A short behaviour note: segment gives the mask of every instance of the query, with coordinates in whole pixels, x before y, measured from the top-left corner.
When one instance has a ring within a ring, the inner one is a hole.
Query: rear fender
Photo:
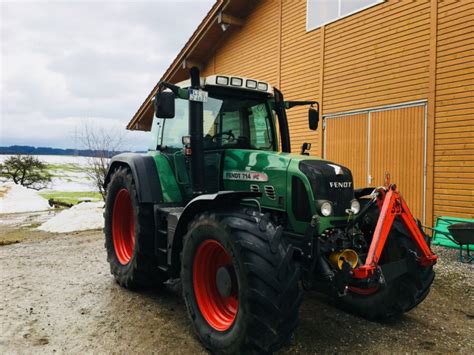
[[[133,153],[124,153],[114,156],[111,160],[108,169],[104,184],[104,188],[106,189],[114,172],[121,167],[125,167],[131,170],[138,195],[138,199],[140,203],[153,203],[155,204],[163,202],[163,196],[159,177],[154,158],[150,155]]]

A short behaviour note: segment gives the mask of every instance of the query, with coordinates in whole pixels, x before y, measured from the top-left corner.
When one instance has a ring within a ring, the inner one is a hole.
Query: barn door
[[[326,118],[324,124],[324,143],[325,159],[338,163],[351,169],[353,176],[355,188],[367,187],[368,160],[367,147],[368,139],[368,113],[359,113],[359,114],[340,116],[332,118]]]
[[[423,219],[424,185],[425,149],[425,105],[370,112],[370,126],[369,178],[373,187],[383,185],[385,172],[390,172],[391,181],[397,184],[411,211],[417,218]]]
[[[325,116],[323,125],[324,131],[324,158],[339,163],[350,168],[353,174],[355,188],[370,186],[379,186],[384,184],[385,173],[389,171],[392,181],[398,185],[412,212],[416,217],[424,220],[426,145],[425,133],[426,123],[426,105],[424,102],[410,105],[400,105],[369,110],[348,114]]]

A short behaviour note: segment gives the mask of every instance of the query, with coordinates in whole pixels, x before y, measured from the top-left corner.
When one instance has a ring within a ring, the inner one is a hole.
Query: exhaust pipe
[[[189,128],[191,139],[191,147],[192,151],[191,162],[191,169],[192,189],[194,195],[199,195],[204,193],[204,154],[203,131],[203,103],[201,102],[189,100]],[[198,67],[193,67],[190,69],[191,89],[200,90],[200,73]]]

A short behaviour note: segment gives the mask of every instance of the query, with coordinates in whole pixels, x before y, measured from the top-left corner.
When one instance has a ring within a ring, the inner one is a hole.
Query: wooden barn
[[[188,77],[188,68],[197,64],[205,76],[217,73],[255,78],[266,81],[282,90],[288,100],[319,100],[325,122],[317,132],[308,130],[305,108],[289,110],[292,150],[299,153],[302,142],[312,142],[311,154],[343,164],[352,170],[356,187],[382,185],[385,171],[390,172],[392,180],[397,183],[415,214],[430,226],[440,214],[474,219],[474,0],[417,1],[349,0],[264,0],[260,1],[238,0],[218,0],[164,74],[160,80],[178,82]],[[153,114],[152,98],[155,92],[154,87],[126,128],[133,130],[149,130]]]

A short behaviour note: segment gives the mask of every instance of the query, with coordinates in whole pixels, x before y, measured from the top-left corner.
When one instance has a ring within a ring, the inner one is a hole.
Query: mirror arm
[[[319,110],[319,102],[315,101],[285,101],[285,107],[286,109],[290,109],[296,106],[299,106],[312,105],[310,106],[317,105],[318,112]]]
[[[159,89],[160,91],[165,87],[169,89],[176,95],[178,95],[179,91],[180,88],[176,85],[164,81],[160,81],[162,82],[159,82]]]
[[[162,88],[167,88],[171,90],[176,96],[177,97],[183,99],[188,99],[189,97],[189,92],[185,89],[183,89],[176,85],[164,81],[160,81],[162,82],[159,82],[159,86],[158,91],[160,92],[164,89]]]

